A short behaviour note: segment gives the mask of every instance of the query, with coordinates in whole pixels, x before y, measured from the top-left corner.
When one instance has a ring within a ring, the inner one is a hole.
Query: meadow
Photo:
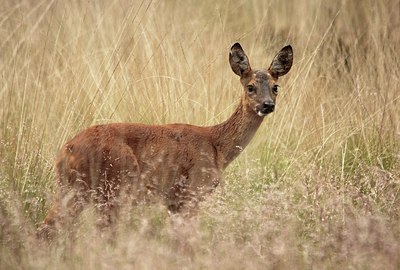
[[[1,0],[0,8],[0,269],[400,269],[400,0],[364,1],[327,0],[171,1],[154,0],[72,1],[51,0],[35,1]],[[120,221],[109,231],[99,231],[96,226],[97,213],[89,206],[73,227],[47,242],[36,237],[36,232],[51,205],[57,189],[53,161],[60,147],[78,132],[94,124],[117,122],[138,122],[151,124],[184,123],[199,125],[214,125],[228,118],[238,103],[242,88],[228,61],[229,46],[238,41],[242,43],[253,67],[267,68],[275,54],[285,45],[291,44],[294,50],[294,63],[290,72],[282,78],[275,112],[267,116],[252,142],[225,172],[223,182],[201,206],[196,226],[188,234],[188,244],[192,250],[191,256],[177,248],[165,206],[153,205],[125,209]]]

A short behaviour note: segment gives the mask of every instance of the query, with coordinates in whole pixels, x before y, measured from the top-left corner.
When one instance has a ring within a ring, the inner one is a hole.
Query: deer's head
[[[275,107],[276,98],[278,94],[278,86],[277,84],[278,78],[288,73],[292,65],[293,59],[293,54],[292,47],[289,45],[284,47],[274,58],[269,68],[260,70],[253,70],[250,66],[248,58],[239,43],[235,43],[232,47],[229,56],[229,61],[233,72],[239,76],[245,92],[244,95],[244,101],[249,108],[262,117],[274,111]]]

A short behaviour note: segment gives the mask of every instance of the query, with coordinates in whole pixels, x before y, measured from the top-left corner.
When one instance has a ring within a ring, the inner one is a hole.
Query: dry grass
[[[398,0],[367,1],[277,1],[122,1],[20,1],[2,0],[0,8],[0,269],[173,269],[177,268],[274,269],[312,268],[321,269],[400,269],[400,48],[400,4]],[[55,190],[52,162],[57,150],[78,131],[92,124],[125,121],[152,123],[184,122],[201,125],[211,125],[226,119],[232,111],[240,94],[239,82],[230,69],[227,59],[229,45],[240,40],[254,67],[267,67],[273,55],[285,44],[293,45],[295,60],[291,72],[283,78],[276,112],[267,118],[249,147],[226,171],[224,184],[202,205],[198,224],[186,234],[193,255],[178,249],[164,208],[157,206],[128,209],[115,230],[100,232],[95,228],[96,213],[88,208],[77,225],[47,244],[35,239],[35,231],[51,204],[51,198]]]

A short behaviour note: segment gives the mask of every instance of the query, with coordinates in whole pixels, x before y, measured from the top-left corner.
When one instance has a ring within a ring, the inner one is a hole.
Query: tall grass
[[[317,268],[396,269],[400,267],[400,25],[400,4],[398,0],[367,1],[277,1],[149,1],[20,1],[2,0],[0,8],[0,269],[132,269],[209,268],[214,269]],[[268,116],[250,145],[225,173],[224,183],[202,204],[198,224],[187,233],[192,255],[177,248],[165,210],[162,206],[145,206],[138,209],[126,209],[116,231],[99,232],[95,227],[96,213],[87,208],[73,232],[65,232],[48,244],[35,239],[35,231],[51,205],[56,189],[52,162],[59,148],[80,130],[97,123],[122,122],[166,123],[182,122],[200,125],[213,125],[228,118],[238,102],[241,88],[227,61],[229,46],[239,40],[247,53],[253,67],[268,67],[273,55],[287,43],[294,47],[294,67],[282,80],[276,112]]]

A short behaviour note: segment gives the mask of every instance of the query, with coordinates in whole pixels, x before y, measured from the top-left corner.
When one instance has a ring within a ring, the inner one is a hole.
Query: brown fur
[[[194,212],[199,201],[217,187],[221,179],[223,170],[236,158],[252,139],[267,113],[260,113],[260,109],[266,101],[275,103],[276,94],[271,90],[278,77],[271,74],[282,76],[287,73],[291,67],[292,51],[288,45],[274,59],[286,58],[285,67],[279,62],[273,62],[270,67],[278,67],[278,73],[274,70],[252,71],[248,59],[240,45],[237,43],[231,48],[230,59],[232,70],[241,77],[241,83],[244,89],[240,103],[233,114],[227,121],[214,126],[202,127],[185,124],[151,125],[128,123],[117,123],[93,126],[81,132],[62,148],[56,160],[56,170],[61,188],[57,202],[44,221],[45,225],[54,225],[61,217],[62,207],[67,215],[76,215],[87,201],[94,201],[107,216],[113,213],[112,208],[118,209],[122,193],[128,195],[134,203],[154,201],[163,201],[171,212]],[[72,189],[74,192],[66,205],[64,200]],[[253,86],[254,93],[247,92],[249,83]]]

